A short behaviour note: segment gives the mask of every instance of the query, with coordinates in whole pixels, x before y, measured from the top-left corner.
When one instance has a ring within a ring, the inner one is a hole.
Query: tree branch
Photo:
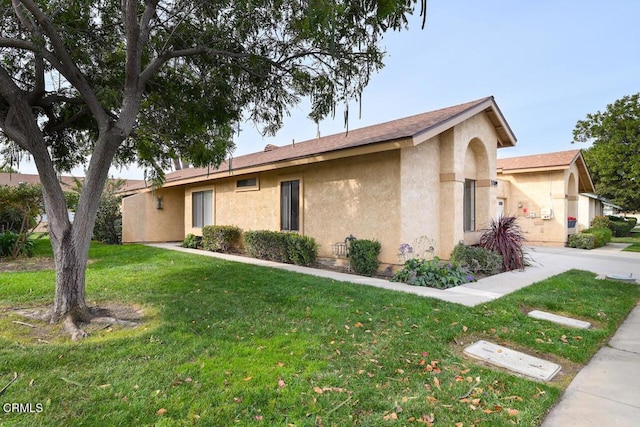
[[[95,93],[88,82],[71,57],[51,20],[47,17],[33,0],[14,0],[21,2],[24,6],[33,16],[49,39],[55,52],[55,57],[60,59],[52,62],[49,57],[45,57],[80,93],[89,107],[99,126],[103,131],[107,131],[110,121],[108,115],[100,103]]]

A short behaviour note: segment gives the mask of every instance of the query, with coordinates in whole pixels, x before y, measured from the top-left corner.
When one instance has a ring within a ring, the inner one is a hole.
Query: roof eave
[[[502,114],[493,97],[489,97],[481,102],[433,126],[413,135],[413,145],[417,145],[426,141],[446,131],[476,115],[482,112],[486,112],[488,117],[491,121],[498,135],[497,146],[499,148],[515,146],[517,140]]]

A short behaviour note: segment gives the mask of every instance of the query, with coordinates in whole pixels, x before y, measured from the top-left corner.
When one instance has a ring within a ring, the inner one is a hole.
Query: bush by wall
[[[604,216],[595,216],[590,225],[591,225],[591,228],[609,228],[610,220],[608,217]]]
[[[242,233],[239,227],[228,225],[211,225],[202,227],[202,248],[206,250],[217,252],[228,253],[233,250],[237,250],[240,244],[241,235]]]
[[[612,235],[612,231],[608,228],[592,228],[581,231],[586,234],[591,234],[595,236],[594,248],[601,247],[607,244],[611,241]]]
[[[583,249],[593,249],[595,246],[595,242],[596,238],[595,235],[586,233],[578,233],[576,234],[571,234],[569,237],[569,247]]]
[[[502,271],[503,263],[503,259],[500,253],[477,246],[469,246],[462,244],[457,244],[451,255],[451,262],[455,265],[465,270],[474,274],[478,273],[491,275],[496,274]]]
[[[314,265],[317,257],[318,246],[314,239],[310,237],[288,232],[280,232],[265,230],[258,231],[246,231],[243,236],[246,253],[252,257],[285,263],[308,266]]]
[[[256,258],[279,262],[289,263],[286,247],[286,233],[266,230],[259,230],[257,231],[246,231],[243,235],[244,244],[247,255]]]
[[[314,239],[308,236],[304,236],[294,233],[285,233],[288,235],[287,240],[287,254],[289,259],[293,264],[307,266],[313,266],[316,261],[318,249],[318,246]]]
[[[503,258],[503,271],[509,271],[517,269],[523,270],[527,264],[523,247],[525,240],[523,232],[518,224],[516,216],[502,216],[495,220],[492,219],[489,228],[483,232],[480,238],[479,245],[485,249],[492,250],[500,254]]]
[[[185,238],[182,244],[182,247],[194,249],[198,249],[202,247],[202,238],[201,236],[197,236],[193,234],[188,234]]]
[[[636,217],[627,216],[626,219],[629,223],[631,225],[631,229],[632,229],[637,225],[637,221],[638,221]]]
[[[349,249],[350,264],[354,271],[358,274],[366,276],[372,276],[377,271],[379,264],[378,256],[379,256],[381,249],[381,244],[376,240],[364,240],[355,240],[351,242]]]

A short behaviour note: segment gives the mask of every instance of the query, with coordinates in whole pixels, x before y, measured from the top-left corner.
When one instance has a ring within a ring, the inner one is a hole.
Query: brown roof
[[[558,152],[500,159],[497,160],[497,169],[507,171],[537,169],[543,169],[547,170],[556,169],[565,169],[571,166],[576,159],[580,155],[581,151],[580,149]]]
[[[0,185],[17,186],[22,183],[39,184],[40,182],[40,178],[38,174],[5,173],[0,173]],[[83,182],[84,177],[62,176],[57,177],[61,183],[72,188],[75,178]],[[144,184],[144,180],[125,180],[125,191],[131,188],[136,187],[136,188]]]
[[[595,188],[590,176],[585,160],[580,149],[566,151],[510,158],[498,159],[496,164],[498,174],[505,174],[530,173],[568,169],[575,163],[577,164],[579,177],[578,182],[580,192],[594,192]]]
[[[178,181],[191,181],[199,177],[207,177],[213,174],[232,171],[239,171],[246,168],[277,164],[281,162],[312,157],[338,151],[396,141],[413,140],[413,144],[417,144],[450,128],[473,115],[485,112],[494,125],[499,137],[498,146],[515,146],[516,139],[492,97],[488,97],[474,101],[450,107],[345,132],[282,146],[269,145],[262,151],[233,158],[216,168],[189,168],[166,174],[165,185],[177,184]]]

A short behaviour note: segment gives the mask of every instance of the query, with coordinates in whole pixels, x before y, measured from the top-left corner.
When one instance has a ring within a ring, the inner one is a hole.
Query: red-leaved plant
[[[518,219],[514,216],[501,216],[496,220],[492,220],[489,228],[483,232],[480,239],[479,246],[500,253],[503,258],[503,267],[504,271],[509,271],[517,269],[523,270],[526,265],[525,254],[523,248],[523,244],[525,240],[523,233],[516,221]]]

